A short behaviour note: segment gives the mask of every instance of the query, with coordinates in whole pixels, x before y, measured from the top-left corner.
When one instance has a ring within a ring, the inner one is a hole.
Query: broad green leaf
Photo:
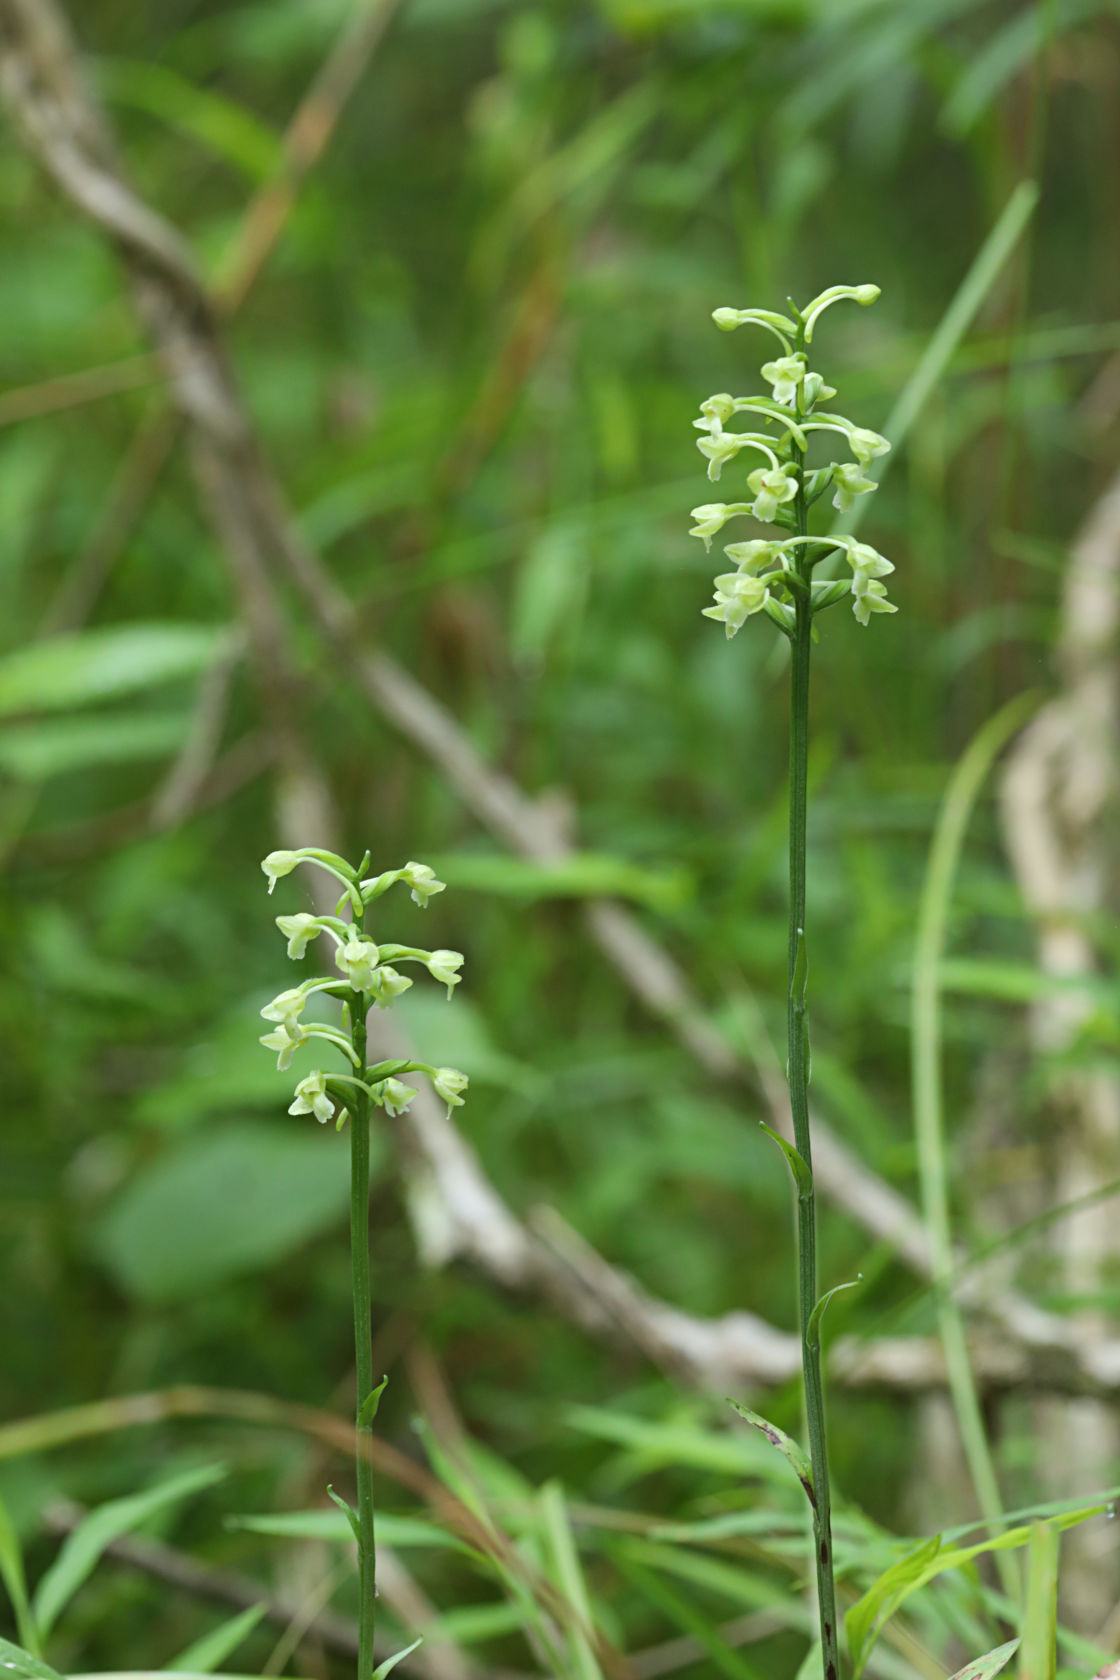
[[[422,1637],[419,1637],[408,1646],[386,1659],[373,1671],[372,1680],[385,1680],[385,1678],[397,1664],[417,1649],[422,1642]]]
[[[222,1281],[279,1261],[322,1232],[344,1221],[348,1196],[349,1154],[332,1133],[300,1119],[277,1123],[240,1121],[216,1129],[174,1137],[152,1162],[139,1169],[93,1227],[93,1247],[123,1289],[138,1300],[156,1302],[190,1298]],[[375,1148],[385,1149],[375,1131]]]
[[[186,711],[50,719],[0,726],[0,768],[16,779],[38,782],[55,775],[111,764],[141,762],[166,757],[180,748],[191,725]]]
[[[256,1627],[266,1613],[267,1607],[263,1602],[252,1606],[225,1621],[190,1645],[174,1659],[165,1665],[166,1669],[192,1674],[212,1674]]]
[[[91,704],[197,674],[210,664],[224,645],[228,633],[221,627],[148,622],[124,626],[92,629],[46,639],[0,658],[0,717],[28,711],[50,711]]]
[[[0,1577],[3,1581],[14,1611],[19,1637],[33,1654],[37,1654],[40,1647],[38,1631],[30,1611],[22,1551],[18,1537],[4,1501],[0,1498]]]
[[[0,1667],[7,1680],[63,1680],[57,1671],[29,1652],[1,1637],[0,1638]]]
[[[40,1582],[34,1598],[33,1607],[42,1637],[47,1638],[60,1612],[92,1572],[106,1548],[116,1539],[140,1526],[153,1515],[220,1481],[226,1473],[221,1465],[197,1468],[179,1475],[153,1488],[112,1501],[90,1512],[64,1542],[57,1557]]]
[[[783,1431],[763,1417],[733,1399],[729,1399],[728,1404],[749,1423],[786,1458],[794,1470],[811,1505],[815,1510],[817,1501],[810,1460],[799,1444]]]
[[[974,1659],[965,1665],[952,1676],[952,1680],[994,1680],[994,1676],[999,1673],[1019,1647],[1020,1641],[1016,1639],[995,1648],[980,1658]]]

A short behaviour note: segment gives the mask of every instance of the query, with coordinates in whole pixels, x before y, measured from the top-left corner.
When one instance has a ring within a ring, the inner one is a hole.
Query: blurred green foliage
[[[709,311],[873,279],[884,291],[876,310],[830,314],[819,333],[822,365],[861,424],[881,426],[983,240],[1020,180],[1039,180],[1040,208],[913,428],[863,529],[897,564],[898,617],[865,631],[834,613],[816,658],[810,873],[814,923],[814,1092],[820,1110],[882,1177],[913,1193],[906,1022],[915,901],[937,801],[961,747],[1003,699],[1045,682],[1066,545],[1117,456],[1119,18],[1109,0],[405,0],[229,333],[231,353],[274,468],[364,621],[519,781],[577,812],[579,857],[553,870],[504,859],[436,773],[371,711],[294,601],[285,599],[306,683],[305,724],[346,818],[345,849],[383,866],[429,857],[449,879],[423,934],[468,955],[461,1001],[430,1028],[473,1079],[463,1126],[515,1210],[545,1201],[650,1290],[700,1314],[746,1307],[787,1328],[795,1314],[787,1180],[755,1099],[705,1080],[585,940],[580,901],[604,893],[626,897],[684,965],[726,1029],[772,1059],[784,1009],[784,673],[776,637],[753,626],[731,646],[699,617],[713,568],[684,531],[706,488],[689,423],[700,397],[751,378],[757,345],[713,331]],[[267,901],[257,860],[279,840],[254,691],[241,666],[230,582],[179,450],[119,544],[103,522],[130,441],[165,401],[153,370],[93,401],[45,384],[147,352],[113,256],[46,184],[7,128],[0,142],[0,607],[0,752],[5,1123],[0,1138],[0,1409],[16,1418],[107,1395],[194,1381],[335,1405],[349,1359],[344,1152],[332,1136],[283,1117],[289,1086],[256,1045],[256,1007],[286,980],[272,912],[299,907],[289,882]],[[787,1599],[803,1553],[795,1485],[711,1406],[477,1275],[418,1269],[389,1149],[375,1159],[374,1307],[391,1382],[378,1427],[408,1449],[417,1405],[398,1355],[416,1339],[435,1350],[493,1487],[534,1502],[527,1551],[570,1575],[562,1505],[535,1491],[557,1477],[590,1505],[641,1508],[640,1532],[588,1531],[599,1626],[626,1648],[679,1633],[682,1597],[711,1622]],[[137,185],[181,229],[218,284],[247,198],[275,170],[284,127],[354,0],[85,0],[73,19]],[[984,1194],[1005,1182],[1044,1184],[1047,1069],[1028,1059],[1022,1009],[1039,985],[1031,936],[987,806],[972,832],[954,906],[947,1020],[949,1108],[970,1182],[957,1207],[966,1235],[986,1239]],[[97,1502],[218,1448],[238,1469],[176,1532],[221,1566],[268,1568],[267,1542],[220,1528],[221,1512],[314,1505],[327,1474],[308,1451],[214,1425],[168,1425],[0,1468],[37,1575],[53,1553],[31,1515],[54,1492]],[[847,1393],[832,1400],[838,1485],[856,1503],[837,1544],[895,1557],[872,1523],[910,1524],[911,1411]],[[197,1637],[212,1614],[108,1567],[77,1599],[58,1664],[156,1666]],[[219,803],[154,831],[145,805],[188,738],[200,693],[221,660],[235,661],[221,739],[242,767]],[[832,1309],[829,1332],[929,1326],[928,1302],[853,1222],[827,1214],[822,1275],[868,1279]],[[782,1631],[696,1672],[779,1675],[800,1660],[805,1638]],[[719,1521],[742,1520],[728,1562],[648,1537],[651,1524]],[[516,1667],[526,1648],[482,1596],[461,1636]],[[992,1620],[964,1580],[940,1588],[944,1626],[979,1639]],[[416,1566],[442,1608],[468,1618],[471,1593],[437,1551]],[[1108,982],[1082,1053],[1116,1071],[1115,983]],[[1002,1443],[1024,1502],[1040,1486],[1028,1451]],[[245,1666],[263,1661],[273,1637],[246,1622]],[[796,1429],[793,1392],[769,1408]]]

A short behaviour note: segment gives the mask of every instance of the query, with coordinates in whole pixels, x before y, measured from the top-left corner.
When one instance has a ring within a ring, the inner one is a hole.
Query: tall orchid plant
[[[776,1137],[792,1169],[797,1201],[799,1308],[809,1459],[796,1443],[756,1414],[737,1408],[792,1460],[811,1505],[824,1680],[839,1680],[840,1663],[831,1525],[831,1503],[820,1345],[821,1318],[833,1291],[818,1296],[815,1197],[808,1102],[810,1063],[807,1005],[806,838],[810,654],[817,615],[846,597],[851,599],[855,618],[866,627],[872,615],[896,612],[882,581],[895,567],[874,548],[849,536],[810,534],[810,509],[830,492],[832,506],[843,513],[877,486],[866,470],[891,447],[885,438],[827,407],[837,393],[809,364],[809,349],[820,314],[842,298],[870,306],[880,294],[876,285],[829,287],[801,311],[791,304],[789,315],[756,309],[717,308],[712,318],[723,331],[754,325],[776,337],[782,353],[760,368],[768,393],[743,397],[720,392],[701,403],[698,446],[714,483],[744,450],[765,459],[746,478],[749,497],[730,503],[707,503],[692,509],[692,532],[710,550],[712,539],[733,519],[749,517],[782,533],[728,544],[723,551],[735,568],[715,577],[715,603],[703,610],[733,637],[751,615],[765,612],[791,645],[789,821],[788,1072],[794,1143]],[[814,467],[808,459],[815,432],[843,439],[850,457]],[[845,561],[849,573],[838,579],[813,578],[822,561]],[[729,421],[741,413],[759,426],[754,430],[728,430]]]
[[[414,983],[394,965],[419,964],[452,995],[464,958],[456,951],[375,942],[366,929],[367,908],[398,882],[410,889],[412,900],[422,908],[446,886],[427,865],[409,862],[402,868],[363,878],[370,861],[368,852],[356,869],[335,853],[315,848],[272,852],[261,863],[270,890],[301,863],[313,863],[337,878],[344,888],[331,916],[303,912],[275,918],[293,960],[303,959],[309,945],[324,935],[332,945],[336,974],[312,977],[276,996],[260,1013],[272,1027],[259,1041],[277,1055],[278,1069],[287,1070],[296,1051],[311,1040],[326,1043],[343,1059],[343,1071],[316,1070],[298,1081],[289,1113],[350,1126],[351,1164],[351,1250],[359,1449],[356,1459],[357,1509],[331,1494],[347,1513],[359,1553],[359,1647],[357,1680],[380,1680],[415,1644],[373,1667],[376,1608],[376,1557],[372,1469],[368,1455],[361,1450],[360,1437],[371,1432],[386,1379],[373,1385],[369,1220],[370,1121],[375,1108],[392,1117],[406,1110],[419,1092],[401,1076],[422,1072],[449,1108],[462,1105],[468,1077],[455,1068],[402,1059],[367,1062],[367,1018],[372,1007],[387,1008]],[[303,1020],[304,1009],[317,993],[340,1000],[341,1027]]]

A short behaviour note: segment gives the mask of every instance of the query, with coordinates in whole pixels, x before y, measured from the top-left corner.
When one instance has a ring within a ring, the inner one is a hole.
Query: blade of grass
[[[963,1319],[949,1287],[954,1265],[952,1244],[941,1066],[941,966],[952,894],[966,829],[982,786],[999,752],[1039,702],[1032,692],[1016,698],[991,718],[973,739],[952,774],[934,830],[918,913],[918,930],[914,953],[911,1020],[912,1042],[912,1100],[923,1214],[932,1254],[939,1327],[951,1397],[969,1471],[983,1517],[994,1521],[1002,1515],[1002,1501],[970,1363]],[[1013,1560],[996,1554],[1003,1591],[1015,1600],[1020,1581]]]
[[[19,1539],[4,1502],[0,1498],[0,1572],[14,1612],[20,1642],[33,1657],[42,1656],[37,1623],[31,1611],[27,1592],[22,1550]]]
[[[1055,1680],[1057,1656],[1059,1530],[1052,1525],[1038,1524],[1033,1528],[1028,1552],[1026,1601],[1018,1668],[1021,1680]]]

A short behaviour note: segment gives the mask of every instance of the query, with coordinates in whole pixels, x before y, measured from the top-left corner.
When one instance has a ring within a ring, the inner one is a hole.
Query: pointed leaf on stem
[[[328,1496],[337,1507],[345,1514],[356,1543],[361,1544],[360,1525],[358,1515],[346,1500],[335,1492],[332,1486],[328,1484],[326,1489]]]
[[[727,1401],[736,1412],[761,1433],[791,1464],[814,1510],[818,1509],[811,1465],[808,1457],[798,1443],[778,1427],[733,1399]]]
[[[381,1396],[387,1385],[388,1379],[387,1374],[376,1387],[367,1395],[358,1412],[356,1421],[358,1429],[369,1429],[377,1415]]]
[[[398,1663],[413,1652],[422,1642],[422,1638],[417,1638],[412,1644],[384,1660],[372,1673],[371,1680],[383,1680]]]
[[[806,1329],[806,1340],[811,1347],[820,1349],[820,1328],[823,1317],[832,1298],[839,1293],[855,1288],[863,1280],[860,1273],[857,1279],[835,1286],[824,1293],[817,1302],[810,1316]]]
[[[760,1122],[760,1127],[777,1145],[785,1156],[793,1177],[798,1196],[805,1199],[812,1195],[813,1181],[811,1170],[798,1150],[777,1132],[764,1122]]]

